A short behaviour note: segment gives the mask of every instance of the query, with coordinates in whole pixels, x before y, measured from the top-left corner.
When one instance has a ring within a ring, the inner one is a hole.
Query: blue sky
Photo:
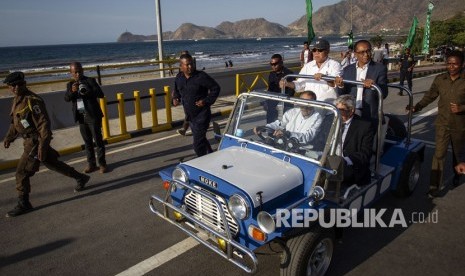
[[[147,35],[156,33],[155,0],[79,0],[75,1],[65,0],[2,0],[0,12],[0,47],[9,46],[44,45],[81,43],[114,42],[121,33],[127,30],[135,34]],[[233,22],[238,20],[262,17],[269,21],[287,25],[299,18],[305,14],[305,0],[236,0],[232,1],[212,0],[160,0],[162,15],[162,25],[163,31],[174,31],[183,23],[191,23],[201,26],[215,27],[225,20]],[[313,10],[316,11],[319,7],[336,3],[341,0],[313,0]]]

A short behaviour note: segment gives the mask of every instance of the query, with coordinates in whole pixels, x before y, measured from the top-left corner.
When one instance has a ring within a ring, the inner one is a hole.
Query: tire
[[[416,153],[410,153],[406,159],[406,161],[402,168],[399,180],[394,194],[399,197],[407,197],[411,195],[415,189],[418,184],[419,180],[420,170],[420,159]]]
[[[385,114],[389,119],[387,133],[387,137],[393,137],[397,139],[404,140],[407,136],[407,130],[403,122],[396,116],[392,114]]]
[[[316,227],[311,231],[289,239],[286,243],[285,249],[281,256],[280,273],[281,276],[318,275],[324,275],[327,271],[330,265],[333,254],[335,242],[334,241],[334,231],[327,229],[321,229],[320,227]]]

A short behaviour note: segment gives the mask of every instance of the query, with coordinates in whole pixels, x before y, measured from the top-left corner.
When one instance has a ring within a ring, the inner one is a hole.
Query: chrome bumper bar
[[[207,193],[178,181],[171,181],[170,186],[166,194],[164,199],[154,195],[151,196],[149,204],[151,211],[178,228],[188,235],[229,261],[242,269],[248,273],[255,273],[258,265],[258,259],[253,251],[233,240],[225,214],[218,199]],[[226,231],[220,232],[214,229],[200,220],[194,217],[181,208],[175,206],[169,202],[170,194],[173,185],[181,186],[186,189],[198,193],[212,201],[217,207]],[[216,237],[222,239],[227,242],[226,252],[213,245],[197,233],[194,232],[181,223],[174,220],[169,217],[169,209],[178,212],[184,216],[184,218],[197,225],[208,234]],[[252,262],[249,265],[234,258],[234,251],[235,251],[248,256]],[[163,212],[159,211],[154,205],[155,201],[163,205]]]

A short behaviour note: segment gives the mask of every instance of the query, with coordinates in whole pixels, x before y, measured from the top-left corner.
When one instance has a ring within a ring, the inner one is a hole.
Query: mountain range
[[[353,33],[378,34],[407,34],[414,15],[418,17],[420,27],[424,25],[429,0],[345,0],[338,3],[320,8],[312,15],[312,24],[317,36],[333,34],[345,35],[352,29]],[[214,27],[200,26],[190,23],[184,23],[173,32],[164,32],[163,36],[165,40],[203,39],[226,38],[245,38],[268,37],[307,36],[307,19],[304,15],[287,26],[276,23],[270,22],[263,18],[247,19],[234,22],[225,21]],[[445,20],[457,14],[465,12],[465,7],[462,0],[449,0],[447,1],[436,1],[432,14],[432,20]],[[158,39],[156,35],[136,35],[125,31],[116,41],[121,42],[134,42]]]

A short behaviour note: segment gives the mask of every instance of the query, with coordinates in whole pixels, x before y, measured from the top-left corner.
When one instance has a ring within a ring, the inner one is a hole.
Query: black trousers
[[[407,80],[408,87],[411,92],[412,90],[412,84],[413,70],[411,71],[405,70],[401,70],[400,73],[400,86],[403,86],[404,84],[404,80]],[[401,91],[402,93],[402,90]]]
[[[196,154],[199,157],[207,154],[213,152],[210,144],[206,136],[207,131],[210,123],[211,116],[196,116],[198,117],[190,118],[190,121],[189,121],[193,136],[193,147]]]
[[[105,147],[102,135],[102,128],[101,119],[94,119],[88,116],[84,115],[79,120],[79,124],[80,132],[85,144],[85,148],[87,157],[87,161],[89,165],[94,166],[96,165],[97,161],[100,166],[106,166],[105,151]],[[96,145],[97,151],[97,159],[96,161],[94,146],[94,140]]]

